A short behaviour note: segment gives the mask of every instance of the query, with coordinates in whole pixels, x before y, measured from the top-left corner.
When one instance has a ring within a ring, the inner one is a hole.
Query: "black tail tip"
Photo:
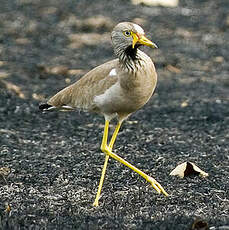
[[[48,110],[51,106],[52,108],[52,106],[46,103],[42,104],[39,105],[39,110],[44,111]]]

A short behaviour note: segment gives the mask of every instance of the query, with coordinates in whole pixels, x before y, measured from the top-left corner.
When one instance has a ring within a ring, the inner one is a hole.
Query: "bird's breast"
[[[146,67],[148,68],[142,68],[132,74],[127,74],[123,76],[120,80],[121,88],[123,89],[124,93],[129,100],[139,108],[140,107],[146,103],[152,95],[155,89],[157,81],[157,75],[153,64],[152,62]]]
[[[96,105],[102,113],[107,114],[114,114],[114,113],[127,115],[134,112],[143,106],[149,99],[153,93],[156,85],[156,73],[154,68],[152,71],[147,71],[143,69],[134,73],[122,72],[123,73],[117,72],[119,75],[119,80],[102,94],[95,97],[94,101]]]

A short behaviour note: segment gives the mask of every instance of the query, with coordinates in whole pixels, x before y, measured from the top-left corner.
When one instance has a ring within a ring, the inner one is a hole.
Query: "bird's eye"
[[[123,34],[127,37],[129,37],[131,34],[131,32],[129,31],[124,31]]]

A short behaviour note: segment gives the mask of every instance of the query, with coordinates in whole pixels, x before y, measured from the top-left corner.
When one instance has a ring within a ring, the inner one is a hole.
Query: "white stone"
[[[140,4],[144,4],[150,6],[157,6],[172,7],[177,7],[179,3],[179,0],[132,0],[132,3],[136,5]]]

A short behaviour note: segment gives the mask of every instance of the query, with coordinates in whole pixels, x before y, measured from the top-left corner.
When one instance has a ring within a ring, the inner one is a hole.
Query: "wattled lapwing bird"
[[[49,99],[47,103],[39,106],[40,110],[45,111],[59,110],[64,111],[80,109],[101,114],[105,117],[105,124],[101,146],[102,153],[105,153],[105,161],[96,197],[93,205],[97,207],[100,196],[109,157],[111,157],[133,170],[148,181],[158,193],[162,193],[166,196],[168,195],[161,185],[157,181],[123,159],[116,154],[112,152],[112,149],[121,125],[124,120],[128,118],[131,114],[141,108],[151,97],[155,89],[157,81],[157,74],[153,63],[150,57],[138,48],[143,45],[153,48],[158,48],[155,44],[145,37],[144,31],[139,25],[129,22],[122,22],[115,26],[111,34],[112,43],[115,54],[118,58],[105,63],[95,68],[82,77],[82,78],[73,84],[65,88]],[[108,141],[109,121],[116,117],[118,121],[116,127],[108,145]]]

